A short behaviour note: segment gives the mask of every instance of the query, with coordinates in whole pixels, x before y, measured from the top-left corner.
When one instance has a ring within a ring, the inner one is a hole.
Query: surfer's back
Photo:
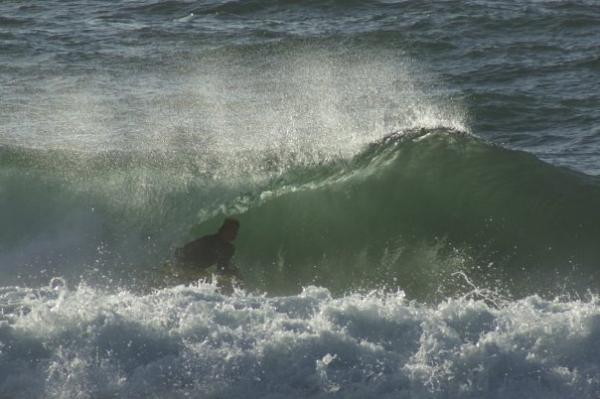
[[[213,265],[218,265],[218,267],[226,267],[234,253],[234,247],[232,243],[225,241],[217,234],[212,234],[201,237],[185,245],[179,252],[177,257],[178,262],[194,267],[207,268]]]

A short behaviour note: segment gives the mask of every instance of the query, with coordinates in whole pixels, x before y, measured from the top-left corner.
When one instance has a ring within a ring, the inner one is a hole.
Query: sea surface
[[[456,1],[330,0],[150,1],[4,1],[0,2],[0,398],[267,398],[598,399],[600,392],[600,5],[597,0]],[[228,295],[212,279],[174,283],[165,265],[176,248],[201,235],[214,232],[226,215],[240,219],[235,259],[244,283]]]

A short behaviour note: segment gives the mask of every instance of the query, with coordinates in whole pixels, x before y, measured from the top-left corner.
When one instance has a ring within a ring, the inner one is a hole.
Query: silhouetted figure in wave
[[[178,249],[175,254],[177,264],[186,267],[204,269],[216,265],[218,274],[221,275],[239,277],[239,271],[231,262],[235,249],[233,242],[237,236],[240,224],[239,221],[233,218],[226,218],[216,234],[208,235],[199,238]]]

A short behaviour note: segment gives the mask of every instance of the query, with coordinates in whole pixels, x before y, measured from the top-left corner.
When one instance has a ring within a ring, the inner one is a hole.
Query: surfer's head
[[[226,218],[222,225],[219,229],[218,233],[221,238],[226,241],[234,241],[237,236],[240,224],[238,220],[233,218]]]

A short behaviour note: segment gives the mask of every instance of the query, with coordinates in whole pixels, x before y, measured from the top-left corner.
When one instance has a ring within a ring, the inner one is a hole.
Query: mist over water
[[[598,38],[600,16],[595,2],[513,2],[311,1],[136,1],[110,2],[3,2],[0,9],[0,397],[37,398],[247,398],[597,398],[600,394],[598,342],[600,231]],[[163,265],[177,247],[203,234],[214,232],[226,215],[241,220],[235,258],[246,287],[226,296],[207,280],[170,285]]]
[[[167,77],[163,92],[152,93],[132,87],[129,81],[122,82],[132,90],[126,99],[110,98],[105,94],[91,95],[99,84],[93,76],[78,93],[61,91],[53,104],[41,99],[53,114],[53,119],[33,119],[26,132],[9,130],[9,141],[29,140],[33,145],[4,148],[6,183],[18,186],[6,200],[6,220],[17,219],[13,224],[6,224],[7,244],[15,243],[18,254],[9,251],[5,258],[5,269],[32,262],[42,263],[63,276],[78,277],[83,262],[102,275],[125,272],[128,279],[132,270],[157,266],[157,256],[165,260],[174,246],[189,238],[189,227],[201,222],[240,195],[256,195],[293,169],[306,168],[309,174],[314,167],[352,158],[369,143],[399,128],[447,126],[466,130],[463,111],[442,92],[432,96],[419,86],[418,72],[398,55],[329,56],[326,49],[300,46],[295,54],[272,58],[268,65],[239,65],[234,55],[220,56],[198,67],[205,73],[188,76]],[[21,221],[11,214],[18,203],[19,212],[40,228],[20,231]],[[260,56],[251,53],[245,57],[258,63]],[[43,198],[34,194],[40,189],[50,191]],[[71,231],[72,239],[59,232]],[[35,264],[33,275],[40,266]]]

